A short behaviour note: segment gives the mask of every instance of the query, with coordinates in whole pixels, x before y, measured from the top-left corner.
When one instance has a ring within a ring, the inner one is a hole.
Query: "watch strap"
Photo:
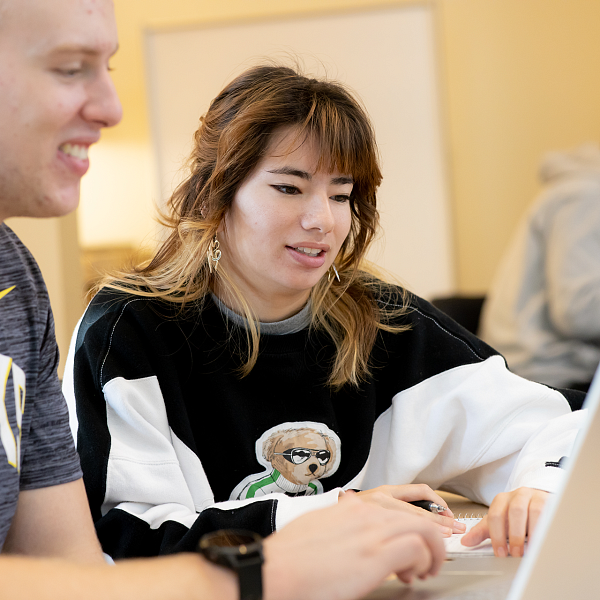
[[[239,578],[240,596],[240,600],[262,600],[263,587],[262,584],[262,569],[263,559],[262,554],[251,557],[244,557],[243,561],[239,561],[236,570]]]

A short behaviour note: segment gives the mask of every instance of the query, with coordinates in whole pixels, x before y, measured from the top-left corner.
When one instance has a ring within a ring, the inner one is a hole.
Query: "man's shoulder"
[[[0,263],[0,285],[10,280],[11,277],[21,280],[25,279],[45,290],[45,285],[41,273],[37,264],[31,253],[18,237],[6,223],[0,223],[0,256],[2,256]]]
[[[11,229],[5,224],[0,224],[0,231],[0,303],[0,311],[4,332],[2,344],[7,344],[6,336],[11,337],[18,336],[17,331],[27,330],[31,336],[36,328],[41,336],[46,327],[50,312],[50,305],[46,287],[40,271],[32,255]]]
[[[22,254],[30,257],[31,255],[23,243],[12,229],[5,223],[0,223],[0,246],[3,250],[12,251],[16,254]]]

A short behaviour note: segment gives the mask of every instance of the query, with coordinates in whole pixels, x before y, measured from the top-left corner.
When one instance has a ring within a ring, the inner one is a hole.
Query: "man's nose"
[[[83,115],[86,121],[98,123],[102,127],[110,127],[119,123],[122,117],[122,107],[113,82],[108,72],[103,72],[88,86],[88,99],[83,109]]]

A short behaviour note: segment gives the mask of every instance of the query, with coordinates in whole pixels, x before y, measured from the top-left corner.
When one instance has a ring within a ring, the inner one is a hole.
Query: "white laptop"
[[[576,441],[573,452],[567,464],[567,472],[560,490],[551,497],[538,524],[536,532],[524,558],[469,557],[446,561],[439,576],[423,582],[419,581],[409,587],[396,581],[388,581],[364,600],[556,600],[600,600],[600,448],[600,370],[599,366],[584,405],[589,414]]]

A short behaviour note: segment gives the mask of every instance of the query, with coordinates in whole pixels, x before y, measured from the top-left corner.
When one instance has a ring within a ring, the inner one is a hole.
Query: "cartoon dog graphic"
[[[300,422],[282,424],[265,432],[256,443],[257,460],[266,467],[266,471],[246,477],[232,492],[231,499],[241,499],[252,498],[276,492],[284,493],[289,496],[311,495],[323,492],[319,479],[332,475],[339,467],[341,443],[336,433],[322,423]]]

